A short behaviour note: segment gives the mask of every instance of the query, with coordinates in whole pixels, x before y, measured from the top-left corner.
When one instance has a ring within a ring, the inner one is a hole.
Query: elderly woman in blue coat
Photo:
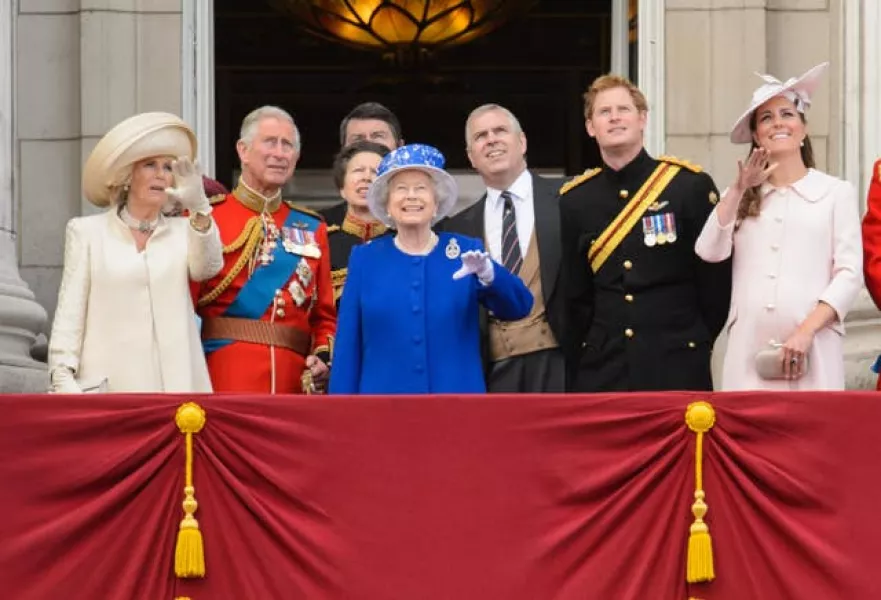
[[[395,150],[381,161],[377,176],[368,193],[368,204],[373,215],[397,232],[354,248],[350,257],[348,279],[341,299],[330,383],[330,394],[454,393],[482,393],[486,391],[480,353],[478,316],[480,303],[498,319],[515,320],[525,317],[532,308],[533,297],[522,281],[490,258],[479,239],[432,231],[432,226],[450,213],[457,200],[457,184],[444,169],[444,157],[435,147],[413,143]]]

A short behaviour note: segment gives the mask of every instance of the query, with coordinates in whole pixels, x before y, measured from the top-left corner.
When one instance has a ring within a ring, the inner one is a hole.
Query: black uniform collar
[[[629,163],[619,170],[615,170],[605,164],[603,166],[603,173],[616,185],[622,184],[643,179],[654,168],[656,161],[643,148],[637,156]]]

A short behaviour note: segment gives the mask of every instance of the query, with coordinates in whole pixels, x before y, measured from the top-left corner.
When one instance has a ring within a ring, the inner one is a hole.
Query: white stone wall
[[[110,127],[132,114],[149,110],[181,111],[181,0],[18,0],[15,90],[18,162],[16,166],[16,212],[20,226],[18,237],[20,272],[50,316],[54,310],[61,271],[64,229],[67,219],[93,211],[81,194],[81,167],[95,143]]]
[[[841,131],[836,125],[842,118],[836,90],[840,89],[843,64],[838,36],[841,0],[666,0],[667,68],[666,109],[667,153],[691,158],[712,174],[721,188],[734,177],[737,160],[745,155],[747,148],[730,144],[728,135],[734,122],[748,106],[752,92],[761,82],[754,72],[769,73],[783,80],[801,74],[814,65],[827,60],[832,63],[808,113],[810,132],[819,168],[837,175],[838,161],[828,159],[840,151]]]

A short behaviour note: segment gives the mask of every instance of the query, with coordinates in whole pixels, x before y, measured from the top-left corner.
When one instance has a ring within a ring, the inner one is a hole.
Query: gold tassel
[[[175,572],[177,577],[184,578],[205,577],[205,564],[202,534],[194,514],[198,508],[193,483],[193,435],[202,430],[206,421],[205,411],[197,404],[190,402],[179,406],[175,416],[175,422],[180,430],[185,436],[186,450],[184,499],[182,505],[185,515],[180,524],[175,551]]]
[[[703,436],[715,425],[715,411],[710,403],[702,401],[689,404],[686,413],[686,422],[690,430],[696,433],[695,480],[695,500],[691,509],[695,519],[690,527],[690,531],[687,553],[687,583],[695,583],[712,581],[715,577],[713,558],[712,542],[708,526],[704,520],[708,507],[704,500],[702,463],[703,457]]]

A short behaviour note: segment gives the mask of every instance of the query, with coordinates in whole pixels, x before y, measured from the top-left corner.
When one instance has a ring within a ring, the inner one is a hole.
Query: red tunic
[[[862,228],[864,255],[864,274],[866,286],[876,305],[881,309],[881,158],[875,164],[867,198],[867,211],[863,219]],[[879,377],[878,388],[881,391],[881,377]]]
[[[308,264],[312,274],[310,283],[304,286],[307,299],[298,307],[289,287],[298,277],[293,269],[280,289],[264,290],[267,298],[277,297],[259,320],[295,327],[312,334],[311,354],[331,353],[336,326],[336,316],[330,270],[330,260],[326,226],[315,213],[282,202],[271,216],[280,231],[292,210],[311,222],[319,221],[313,232],[320,253],[319,257],[302,257]],[[305,357],[287,348],[240,341],[233,342],[207,354],[208,369],[215,392],[302,393],[301,377],[305,367]],[[243,233],[253,218],[260,219],[260,213],[243,204],[233,193],[214,205],[213,216],[218,227],[224,248],[224,267],[218,275],[200,286],[198,314],[203,318],[222,317],[254,272],[262,267],[248,255],[230,282],[224,282],[236,269],[239,259],[248,248],[247,237]]]

